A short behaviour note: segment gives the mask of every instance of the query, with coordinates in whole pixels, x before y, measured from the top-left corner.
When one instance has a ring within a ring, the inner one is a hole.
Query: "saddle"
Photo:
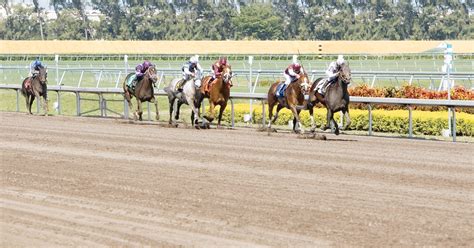
[[[183,88],[187,81],[186,81],[183,79],[182,79],[178,81],[175,87],[175,91],[182,92],[183,90]]]
[[[135,74],[134,74],[128,78],[127,83],[128,88],[134,90],[137,83],[137,79],[136,81],[137,78]]]

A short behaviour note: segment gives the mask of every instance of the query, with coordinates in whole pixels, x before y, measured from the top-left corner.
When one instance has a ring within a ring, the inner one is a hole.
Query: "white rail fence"
[[[133,72],[133,68],[122,69],[120,68],[77,68],[55,67],[49,67],[48,70],[53,72],[54,78],[49,80],[60,86],[68,82],[68,86],[85,87],[112,87],[119,88],[128,72]],[[446,90],[448,85],[447,73],[439,72],[375,71],[352,71],[353,81],[367,84],[373,87],[380,81],[389,81],[401,86],[402,81],[411,85],[417,82],[424,81],[428,86],[427,88],[434,90]],[[274,82],[283,78],[283,72],[280,70],[250,70],[234,70],[234,85],[242,87],[246,87],[249,92],[254,93],[258,86],[262,87],[262,83],[266,83],[270,80]],[[0,66],[3,77],[0,77],[0,83],[7,84],[14,84],[24,79],[29,74],[29,68],[26,66]],[[458,73],[450,73],[451,88],[457,84],[461,84],[470,89],[474,89],[474,73],[470,72]],[[168,82],[172,79],[181,76],[181,71],[177,69],[158,69],[159,78],[158,89],[162,88]],[[318,70],[312,70],[308,72],[312,81],[324,76],[324,71]]]
[[[366,104],[368,108],[369,120],[368,135],[372,135],[372,123],[373,125],[372,109],[372,105],[385,104],[406,106],[408,110],[409,126],[409,130],[408,137],[413,138],[413,129],[412,106],[441,106],[448,107],[448,111],[450,118],[450,134],[455,142],[456,140],[456,123],[455,108],[474,108],[474,101],[468,100],[443,100],[421,99],[387,98],[359,97],[350,97],[351,103],[359,103]],[[93,88],[61,86],[49,86],[47,91],[52,91],[57,93],[58,109],[58,114],[61,114],[61,93],[64,92],[74,93],[76,97],[76,115],[79,116],[95,111],[99,110],[100,116],[107,117],[107,112],[111,112],[124,118],[128,118],[128,104],[124,99],[123,114],[115,112],[107,108],[107,101],[118,101],[116,100],[106,99],[103,95],[112,94],[123,94],[122,88]],[[231,92],[230,100],[231,106],[231,126],[234,127],[235,125],[234,99],[256,100],[261,102],[262,110],[262,125],[265,126],[266,122],[265,103],[268,95],[261,93],[247,93]],[[0,89],[16,91],[16,111],[19,112],[20,108],[20,95],[21,85],[0,85]],[[98,101],[98,109],[82,112],[81,109],[81,101],[88,100]],[[81,97],[82,93],[98,94],[99,99],[89,99]],[[159,90],[154,94],[160,96],[166,96],[165,91]],[[148,117],[150,121],[150,108],[148,104]],[[40,108],[39,101],[37,101],[37,113]]]

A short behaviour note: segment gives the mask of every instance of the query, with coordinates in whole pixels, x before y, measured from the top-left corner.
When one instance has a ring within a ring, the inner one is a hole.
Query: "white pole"
[[[249,81],[248,85],[249,89],[249,93],[253,92],[252,91],[252,72],[253,56],[249,56],[248,60],[249,66]],[[252,119],[252,105],[253,101],[251,100],[249,100],[249,110],[250,122]]]
[[[124,55],[124,59],[125,71],[125,77],[128,73],[128,55]]]
[[[55,60],[56,74],[56,85],[59,85],[59,68],[58,70],[59,55],[56,54],[55,56]]]

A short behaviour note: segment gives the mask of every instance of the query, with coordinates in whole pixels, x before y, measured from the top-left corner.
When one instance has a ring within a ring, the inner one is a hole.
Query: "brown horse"
[[[313,113],[313,106],[320,102],[326,107],[327,111],[327,121],[326,125],[322,129],[323,131],[330,128],[330,125],[332,122],[335,128],[334,134],[339,135],[339,128],[336,122],[333,117],[335,112],[342,111],[344,116],[346,120],[346,124],[342,128],[343,130],[347,128],[350,124],[349,107],[348,108],[350,96],[347,88],[349,83],[351,82],[351,71],[347,62],[339,68],[339,74],[337,78],[335,83],[333,83],[327,87],[326,92],[324,96],[315,90],[316,85],[325,78],[318,78],[313,84],[311,88],[309,111],[311,118],[311,123],[313,132],[315,128]]]
[[[230,65],[225,66],[221,75],[216,78],[213,82],[209,82],[212,76],[207,76],[202,80],[203,84],[201,87],[201,96],[198,102],[198,108],[200,107],[202,102],[204,98],[208,98],[210,106],[210,116],[202,116],[210,122],[214,121],[215,116],[214,109],[216,105],[220,105],[220,108],[217,127],[220,128],[222,116],[227,104],[227,102],[230,96],[230,87],[233,85],[231,80],[233,76]],[[209,87],[209,91],[205,91],[206,87],[208,83],[212,84]]]
[[[127,101],[131,112],[133,108],[132,105],[131,100],[134,95],[137,100],[137,109],[134,113],[134,119],[137,120],[137,113],[138,115],[138,119],[142,122],[142,114],[143,112],[141,104],[146,101],[154,103],[156,111],[156,120],[159,120],[159,116],[158,103],[154,96],[154,89],[153,87],[157,80],[156,70],[154,66],[150,66],[145,73],[143,77],[136,85],[135,89],[128,88],[127,82],[134,73],[130,73],[125,79],[123,84],[124,96]]]
[[[34,77],[28,77],[24,79],[22,83],[22,87],[21,91],[26,100],[26,106],[28,114],[32,114],[31,109],[34,99],[37,98],[41,101],[41,104],[44,110],[44,115],[48,116],[48,110],[47,87],[47,69],[43,67],[39,67],[39,73]]]
[[[278,88],[279,82],[273,83],[269,89],[267,98],[269,109],[269,118],[268,131],[272,130],[271,125],[275,122],[278,117],[278,114],[281,109],[285,107],[291,110],[294,116],[293,123],[293,131],[297,132],[296,128],[296,124],[298,124],[300,132],[304,133],[303,127],[301,124],[299,114],[301,110],[305,108],[305,101],[308,97],[310,87],[308,78],[306,73],[299,73],[300,77],[295,81],[289,84],[285,92],[284,97],[279,98],[275,95]],[[273,109],[275,105],[277,105],[277,109],[274,117],[273,115]]]

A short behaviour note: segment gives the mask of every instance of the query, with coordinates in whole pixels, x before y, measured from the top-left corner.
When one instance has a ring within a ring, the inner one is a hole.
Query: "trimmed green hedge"
[[[372,110],[373,119],[372,126],[372,130],[376,132],[384,132],[406,134],[408,133],[408,110]],[[438,111],[434,112],[413,110],[412,114],[413,120],[413,133],[421,135],[441,135],[443,129],[447,129],[448,125],[448,113],[445,111]],[[457,135],[474,137],[474,115],[466,113],[456,113]],[[357,130],[364,131],[368,130],[368,110],[350,109],[351,124],[348,130]],[[243,122],[244,115],[249,113],[249,104],[235,104],[235,122]],[[293,118],[291,111],[287,109],[280,110],[279,117],[275,124],[278,125],[287,125]],[[315,121],[318,128],[326,123],[326,110],[321,108],[315,108]],[[252,112],[253,121],[256,123],[262,123],[262,109],[261,105],[255,105]],[[302,111],[300,114],[303,126],[310,127],[309,111]],[[228,106],[223,116],[223,121],[231,122],[230,106]],[[268,109],[266,105],[266,120],[268,124]],[[335,116],[336,121],[339,122],[339,112]]]

